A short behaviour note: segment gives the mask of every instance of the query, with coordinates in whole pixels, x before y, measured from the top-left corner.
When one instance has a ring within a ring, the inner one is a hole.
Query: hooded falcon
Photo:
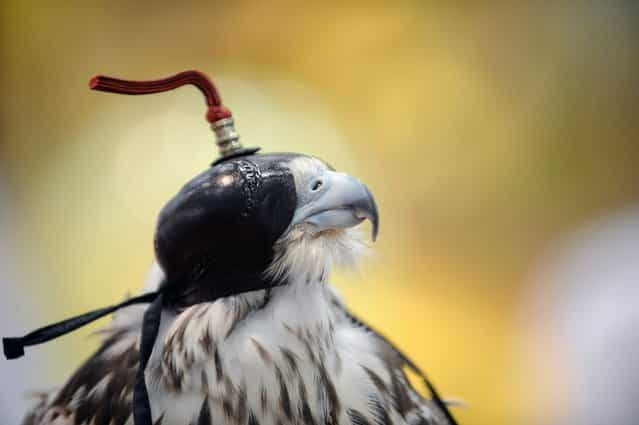
[[[240,147],[230,114],[213,95],[208,116],[216,132],[222,155],[212,166],[188,182],[160,212],[155,237],[155,263],[151,269],[143,295],[118,306],[74,318],[19,338],[5,338],[5,353],[9,357],[21,356],[24,346],[43,342],[121,307],[105,330],[100,348],[56,391],[42,395],[22,425],[158,425],[274,425],[278,424],[343,425],[433,425],[454,424],[454,419],[427,380],[433,399],[425,398],[409,384],[404,367],[419,371],[392,343],[351,314],[337,291],[329,282],[333,266],[353,266],[367,247],[367,238],[357,225],[369,219],[375,240],[379,222],[377,206],[369,188],[356,178],[336,170],[315,157],[298,154],[262,154]],[[183,84],[194,84],[206,94],[216,90],[200,72],[188,71],[168,79],[151,82],[126,82],[102,76],[92,82],[92,88],[128,94],[141,94],[167,90]],[[151,305],[129,305],[141,301]]]

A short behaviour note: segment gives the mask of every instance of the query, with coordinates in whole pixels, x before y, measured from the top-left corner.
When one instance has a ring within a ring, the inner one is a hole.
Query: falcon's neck
[[[243,379],[245,367],[237,367],[238,354],[246,351],[248,347],[256,354],[261,355],[266,351],[299,344],[303,340],[306,349],[331,351],[332,333],[334,319],[333,304],[336,295],[326,281],[328,273],[319,273],[316,279],[310,279],[308,275],[295,277],[290,275],[288,284],[271,289],[255,291],[220,299],[214,302],[194,305],[177,314],[170,312],[164,312],[159,337],[151,359],[149,370],[156,371],[151,375],[164,387],[178,391],[201,389],[202,385],[211,385],[202,382],[200,369],[211,367],[215,370],[214,376],[224,375],[237,386]]]

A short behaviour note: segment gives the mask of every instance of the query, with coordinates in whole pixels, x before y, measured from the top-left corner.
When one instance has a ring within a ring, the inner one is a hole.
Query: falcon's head
[[[228,159],[210,168],[193,179],[165,206],[160,215],[155,240],[156,256],[170,284],[179,289],[180,296],[185,304],[204,294],[221,296],[298,281],[324,281],[332,265],[353,262],[366,245],[363,237],[353,228],[366,219],[371,220],[373,241],[377,234],[379,218],[374,198],[368,188],[356,178],[337,171],[318,158],[297,154],[259,154]]]

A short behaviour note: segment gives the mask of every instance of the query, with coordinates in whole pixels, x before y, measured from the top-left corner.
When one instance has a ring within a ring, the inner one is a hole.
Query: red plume
[[[169,77],[161,79],[145,81],[135,81],[119,79],[111,77],[99,75],[93,77],[90,81],[89,85],[91,89],[115,93],[134,95],[150,94],[168,91],[189,84],[196,86],[204,95],[209,108],[206,117],[209,122],[212,123],[232,116],[231,111],[222,104],[221,98],[217,89],[210,79],[204,74],[198,71],[192,70],[184,71]]]

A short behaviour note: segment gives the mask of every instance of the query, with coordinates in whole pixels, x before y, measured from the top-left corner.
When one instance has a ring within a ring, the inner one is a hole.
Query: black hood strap
[[[124,302],[114,305],[105,307],[82,314],[35,330],[22,337],[8,337],[2,339],[4,352],[7,359],[15,359],[24,355],[24,347],[41,344],[71,332],[89,323],[114,312],[118,309],[141,303],[151,303],[144,314],[141,332],[139,352],[139,362],[134,389],[133,400],[133,413],[135,425],[152,425],[152,418],[150,404],[144,376],[146,367],[158,334],[164,300],[164,286],[162,289],[125,300]]]
[[[118,304],[101,308],[37,329],[21,337],[6,337],[2,339],[4,353],[7,359],[15,359],[24,356],[24,347],[41,344],[71,332],[87,324],[107,315],[112,313],[121,308],[136,304],[152,302],[157,297],[160,291],[146,293],[136,297],[130,298]]]
[[[145,381],[145,372],[147,364],[152,352],[159,330],[164,300],[163,292],[159,294],[144,313],[140,340],[139,357],[139,362],[134,389],[133,400],[133,412],[135,425],[152,425],[152,416],[148,392]]]

